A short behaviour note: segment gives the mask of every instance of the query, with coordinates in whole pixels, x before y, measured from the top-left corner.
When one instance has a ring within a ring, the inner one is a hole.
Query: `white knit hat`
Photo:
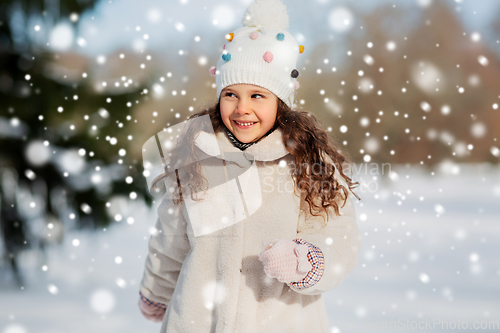
[[[293,106],[295,91],[299,86],[297,79],[299,73],[296,67],[298,55],[303,52],[304,47],[299,45],[293,36],[287,31],[289,20],[285,5],[279,0],[255,0],[248,8],[243,18],[244,27],[226,35],[228,42],[224,46],[222,55],[215,67],[210,68],[210,74],[216,76],[217,94],[218,99],[221,92],[225,87],[235,84],[252,84],[260,86],[272,92],[290,107]]]

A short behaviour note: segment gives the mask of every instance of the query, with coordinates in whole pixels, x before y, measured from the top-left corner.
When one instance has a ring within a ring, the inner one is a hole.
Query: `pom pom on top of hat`
[[[286,7],[281,0],[256,0],[249,5],[243,17],[243,25],[250,27],[264,27],[271,30],[280,29],[287,29],[289,26],[289,19]]]
[[[281,0],[256,0],[250,4],[245,13],[242,20],[243,25],[247,27],[256,27],[265,31],[268,30],[286,30],[289,26],[289,18],[286,7]],[[277,36],[277,40],[284,40],[284,34],[280,32]],[[299,54],[303,53],[304,49],[304,45],[299,45]],[[249,38],[258,39],[258,34],[252,33]]]

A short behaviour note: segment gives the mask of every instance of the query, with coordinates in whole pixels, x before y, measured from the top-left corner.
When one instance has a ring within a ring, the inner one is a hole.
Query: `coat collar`
[[[283,144],[282,128],[278,128],[257,143],[247,148],[244,152],[235,147],[231,142],[224,130],[215,134],[201,131],[195,141],[195,145],[206,154],[227,160],[229,156],[239,155],[234,153],[251,154],[255,160],[262,161],[272,161],[283,157],[289,154]],[[224,156],[226,152],[231,153]]]

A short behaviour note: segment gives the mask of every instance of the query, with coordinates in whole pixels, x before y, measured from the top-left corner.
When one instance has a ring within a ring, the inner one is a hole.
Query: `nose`
[[[237,106],[235,110],[235,113],[240,114],[250,114],[251,112],[251,108],[250,104],[245,98],[241,98],[238,102]]]

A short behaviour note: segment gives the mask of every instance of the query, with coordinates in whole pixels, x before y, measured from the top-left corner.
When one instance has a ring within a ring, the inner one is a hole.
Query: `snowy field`
[[[498,225],[500,214],[500,168],[487,165],[460,165],[445,172],[436,171],[435,175],[418,167],[392,167],[398,176],[387,177],[378,175],[375,181],[370,174],[356,177],[366,182],[372,181],[368,190],[358,191],[363,200],[357,204],[358,224],[364,238],[358,266],[341,286],[324,294],[333,332],[368,332],[425,331],[442,332],[467,327],[473,332],[473,324],[485,326],[495,321],[500,323],[500,229]],[[23,290],[15,289],[6,271],[0,271],[3,281],[0,287],[0,333],[45,333],[158,332],[161,326],[143,318],[137,307],[138,287],[142,274],[149,232],[155,221],[155,210],[149,210],[137,201],[131,201],[126,217],[134,217],[134,222],[130,224],[125,218],[107,230],[96,233],[71,231],[67,233],[63,245],[48,249],[46,262],[27,253],[21,260],[27,282]],[[391,328],[382,328],[383,321],[395,321]],[[449,322],[448,330],[437,320]],[[485,331],[500,332],[498,328]]]

